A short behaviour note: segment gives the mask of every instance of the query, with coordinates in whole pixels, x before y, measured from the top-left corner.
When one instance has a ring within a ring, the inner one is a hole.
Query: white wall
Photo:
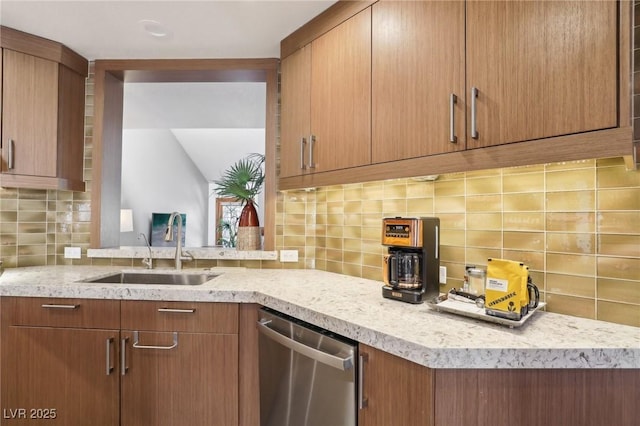
[[[199,247],[207,244],[208,202],[209,198],[207,181],[184,151],[170,130],[166,129],[137,129],[123,131],[122,166],[122,208],[131,208],[133,212],[134,232],[121,233],[120,244],[124,246],[141,245],[137,238],[141,232],[150,237],[151,212],[168,213],[175,211],[187,214],[186,238],[185,245],[189,247]]]

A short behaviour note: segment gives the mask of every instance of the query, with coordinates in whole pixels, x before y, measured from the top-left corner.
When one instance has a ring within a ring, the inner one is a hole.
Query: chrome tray
[[[437,311],[441,311],[468,317],[481,320],[488,322],[495,323],[507,326],[511,328],[516,328],[521,326],[531,318],[536,311],[544,307],[546,303],[541,301],[536,308],[532,309],[523,317],[518,321],[487,315],[484,308],[479,308],[473,303],[464,302],[450,299],[446,299],[437,303],[428,303],[429,306]]]

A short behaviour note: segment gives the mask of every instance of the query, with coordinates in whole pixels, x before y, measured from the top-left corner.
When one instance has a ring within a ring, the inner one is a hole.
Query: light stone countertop
[[[129,268],[84,266],[51,266],[8,269],[0,278],[0,296],[58,297],[107,299],[258,303],[366,344],[431,368],[640,368],[640,328],[538,311],[520,328],[512,328],[436,311],[425,304],[414,305],[381,298],[381,282],[312,270],[281,270],[230,268],[213,268],[220,276],[200,286],[97,284],[80,281],[119,271],[133,271]],[[201,272],[203,270],[186,269],[183,273]],[[152,272],[176,272],[171,270],[156,269]]]

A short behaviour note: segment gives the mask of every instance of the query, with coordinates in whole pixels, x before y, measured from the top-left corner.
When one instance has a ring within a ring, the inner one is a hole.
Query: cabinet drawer
[[[123,301],[121,306],[122,320],[122,329],[133,330],[199,332],[236,334],[238,330],[238,305],[233,303],[172,302],[144,301]]]
[[[3,324],[18,326],[35,326],[60,327],[120,329],[120,301],[113,300],[80,299],[58,298],[1,297]]]

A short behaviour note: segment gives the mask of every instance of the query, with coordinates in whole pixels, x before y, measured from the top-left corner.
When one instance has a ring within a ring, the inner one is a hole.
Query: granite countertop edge
[[[559,368],[640,369],[640,328],[540,311],[519,329],[436,311],[425,304],[413,305],[385,299],[380,294],[381,282],[315,270],[249,269],[241,268],[212,268],[218,277],[200,286],[103,284],[87,283],[87,279],[120,271],[145,271],[133,268],[84,266],[45,266],[7,269],[0,279],[0,296],[134,300],[164,300],[169,301],[254,303],[271,308],[339,334],[430,368],[467,368],[474,369],[517,368],[554,369]],[[180,273],[195,273],[203,270],[186,269]],[[176,272],[156,268],[155,273]]]

